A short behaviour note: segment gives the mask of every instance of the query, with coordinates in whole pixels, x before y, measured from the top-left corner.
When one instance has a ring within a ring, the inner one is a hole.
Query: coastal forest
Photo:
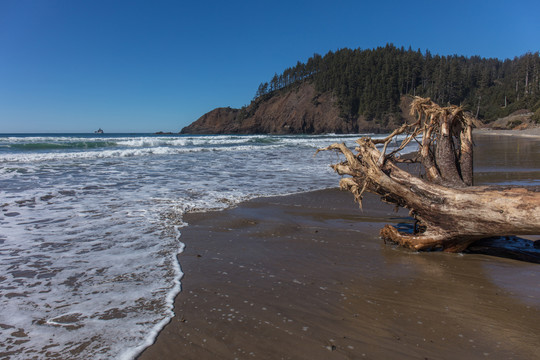
[[[368,121],[378,122],[387,117],[399,113],[400,100],[403,95],[428,97],[438,104],[458,104],[477,118],[485,122],[489,122],[522,109],[534,112],[533,119],[540,124],[540,57],[538,52],[504,60],[476,56],[468,57],[456,55],[443,56],[409,49],[399,48],[389,44],[383,47],[364,50],[347,48],[329,52],[323,56],[315,54],[304,63],[299,61],[295,66],[286,69],[280,74],[275,74],[272,79],[259,85],[252,103],[258,103],[306,82],[313,83],[318,93],[331,93],[339,107],[341,117],[345,119],[354,119],[362,116]]]

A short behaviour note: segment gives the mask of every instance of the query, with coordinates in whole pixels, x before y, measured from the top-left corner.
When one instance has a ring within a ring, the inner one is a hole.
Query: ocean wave
[[[297,136],[272,136],[262,135],[240,136],[196,136],[173,138],[150,137],[132,138],[111,138],[106,141],[74,141],[58,142],[58,138],[54,138],[46,142],[42,142],[42,138],[35,138],[35,142],[17,143],[9,145],[24,151],[0,151],[0,164],[17,163],[27,163],[47,161],[87,159],[118,158],[134,157],[156,155],[168,155],[203,152],[237,152],[261,150],[272,150],[283,148],[293,149],[308,148],[315,150],[329,145],[336,142],[343,142],[350,147],[354,147],[357,139],[363,135],[360,134],[347,135]]]
[[[50,150],[73,149],[86,149],[103,148],[117,146],[117,142],[107,141],[106,142],[102,141],[91,142],[85,141],[79,141],[75,142],[37,142],[21,143],[17,143],[10,145],[4,145],[4,147],[7,147],[20,150],[32,151],[33,150]]]
[[[249,144],[259,144],[263,145],[267,144],[284,143],[303,143],[317,141],[335,141],[354,140],[366,134],[354,134],[338,135],[328,134],[326,135],[206,135],[190,136],[182,135],[165,137],[161,136],[113,136],[105,138],[101,137],[80,137],[58,136],[10,137],[0,137],[0,147],[16,149],[29,150],[66,149],[78,148],[82,149],[108,147],[116,146],[121,147],[152,147],[167,146],[176,147],[195,146]]]
[[[26,153],[13,153],[4,155],[0,155],[0,163],[25,163],[62,160],[89,159],[116,158],[134,157],[154,155],[170,155],[187,153],[208,152],[225,152],[246,151],[255,150],[257,146],[249,145],[238,145],[240,146],[217,147],[151,147],[147,148],[121,149],[96,151],[72,152]],[[274,145],[270,147],[276,148],[280,147],[280,145]]]

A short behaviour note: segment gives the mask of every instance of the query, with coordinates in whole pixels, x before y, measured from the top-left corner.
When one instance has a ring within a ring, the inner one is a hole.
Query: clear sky
[[[214,107],[240,107],[250,102],[259,84],[299,61],[305,61],[315,53],[324,54],[344,47],[367,49],[391,43],[399,47],[428,50],[433,54],[492,57],[504,59],[540,51],[540,0],[379,1],[314,0],[230,1],[180,0],[176,1],[54,0],[0,0],[0,133],[17,132],[91,132],[100,127],[107,132],[133,132],[178,131]]]

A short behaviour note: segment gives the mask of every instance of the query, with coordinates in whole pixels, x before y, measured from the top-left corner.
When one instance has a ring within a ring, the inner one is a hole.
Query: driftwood
[[[376,140],[369,138],[358,139],[355,154],[344,144],[334,144],[317,151],[334,150],[343,154],[346,160],[331,167],[339,174],[349,176],[341,178],[340,187],[353,193],[355,200],[361,204],[362,196],[365,191],[380,195],[382,200],[410,210],[410,214],[416,221],[413,233],[403,233],[388,224],[381,231],[381,236],[385,239],[415,250],[428,250],[439,249],[450,252],[460,252],[479,239],[496,236],[540,234],[540,192],[538,188],[489,186],[473,186],[473,165],[472,118],[459,106],[440,107],[429,99],[416,97],[411,104],[411,114],[417,116],[413,124],[405,124],[384,139]],[[420,177],[411,174],[398,166],[399,162],[420,162],[425,172]],[[402,149],[413,141],[418,143],[419,149],[416,159],[402,159],[398,155]],[[396,149],[387,153],[389,144],[400,136],[402,140]],[[383,146],[380,151],[377,147],[378,143]]]

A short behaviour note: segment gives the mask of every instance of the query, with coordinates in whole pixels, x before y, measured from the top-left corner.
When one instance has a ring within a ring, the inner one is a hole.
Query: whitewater
[[[281,195],[335,187],[339,179],[329,166],[338,160],[336,153],[326,152],[314,156],[316,149],[337,142],[344,142],[352,148],[359,135],[282,136],[255,135],[249,136],[203,136],[131,134],[98,135],[64,134],[0,135],[0,357],[15,359],[48,358],[96,359],[101,358],[131,359],[152,343],[159,330],[173,317],[173,300],[181,289],[181,266],[176,258],[185,245],[181,242],[182,227],[187,226],[182,219],[185,212],[219,210],[256,197]]]

